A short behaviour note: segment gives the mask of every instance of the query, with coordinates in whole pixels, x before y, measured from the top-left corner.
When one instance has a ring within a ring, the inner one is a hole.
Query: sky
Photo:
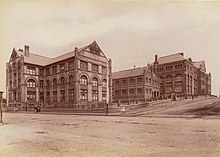
[[[70,51],[77,47],[82,47],[91,43],[95,40],[99,45],[108,58],[111,58],[113,62],[113,71],[123,70],[125,69],[144,66],[154,61],[154,55],[162,56],[176,53],[183,52],[186,58],[191,57],[193,61],[198,61],[205,60],[206,64],[206,70],[212,74],[212,94],[219,95],[220,77],[220,2],[201,2],[197,1],[193,2],[145,1],[93,1],[59,0],[19,0],[15,1],[11,0],[0,0],[0,90],[5,91],[6,62],[8,62],[13,48],[24,48],[24,45],[30,45],[30,52],[50,57],[55,57]]]

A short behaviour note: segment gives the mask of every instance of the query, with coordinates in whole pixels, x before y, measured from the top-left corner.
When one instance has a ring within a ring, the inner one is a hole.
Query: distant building
[[[159,57],[155,54],[155,60],[153,64],[152,63],[153,70],[155,73],[160,79],[160,92],[161,96],[170,98],[173,93],[177,95],[179,97],[185,97],[193,95],[211,95],[211,74],[206,74],[206,70],[205,63],[204,61],[198,62],[193,62],[191,58],[186,59],[184,56],[184,53],[178,53],[176,54],[169,55],[167,56]]]
[[[31,108],[37,105],[41,105],[42,107],[49,108],[57,107],[62,108],[82,109],[93,108],[98,108],[102,102],[111,102],[111,71],[112,67],[111,59],[108,60],[107,58],[96,42],[95,41],[91,44],[79,49],[77,47],[72,51],[54,58],[50,58],[31,53],[30,54],[29,46],[25,46],[24,50],[20,49],[19,50],[13,49],[9,62],[7,63],[6,76],[8,102],[9,106],[16,106],[22,108],[26,107]]]
[[[159,82],[159,78],[153,73],[152,69],[148,66],[144,67],[131,69],[115,72],[112,75],[112,81],[113,83],[112,88],[113,96],[112,94],[113,102],[120,103],[125,103],[130,104],[149,101],[152,100],[157,100],[160,96]]]

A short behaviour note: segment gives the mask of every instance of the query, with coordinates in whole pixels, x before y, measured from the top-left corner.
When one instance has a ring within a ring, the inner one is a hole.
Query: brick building
[[[72,51],[54,58],[50,58],[31,53],[29,51],[29,46],[25,46],[24,50],[20,49],[19,50],[13,49],[9,62],[7,64],[6,73],[7,95],[9,106],[17,106],[21,108],[28,106],[28,108],[38,105],[47,108],[57,107],[62,108],[83,109],[100,107],[105,102],[111,102],[111,71],[112,67],[111,59],[108,60],[107,58],[96,42],[94,41],[92,44],[78,49],[77,47]]]
[[[184,53],[178,53],[176,54],[175,54],[159,57],[155,54],[155,60],[153,64],[152,63],[153,70],[155,73],[160,79],[160,93],[162,97],[166,97],[170,98],[173,93],[179,97],[185,97],[193,95],[211,95],[211,74],[206,74],[206,70],[205,63],[204,61],[194,62],[193,62],[191,58],[186,59],[184,56]]]
[[[125,103],[130,104],[134,103],[145,102],[154,99],[154,100],[158,99],[160,95],[159,90],[159,78],[153,73],[151,68],[148,66],[144,67],[125,70],[117,72],[112,73],[112,83],[113,81],[112,89],[112,93],[113,93],[112,97],[114,102],[121,103]]]

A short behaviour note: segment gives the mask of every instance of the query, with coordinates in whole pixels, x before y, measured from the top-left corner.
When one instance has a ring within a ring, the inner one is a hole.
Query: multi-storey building
[[[9,102],[9,106],[18,106],[24,108],[26,105],[30,108],[36,105],[40,105],[47,108],[53,107],[82,109],[99,107],[104,102],[111,102],[111,71],[112,67],[111,59],[108,60],[107,58],[96,42],[95,41],[91,44],[79,49],[77,47],[72,51],[54,58],[50,58],[31,53],[29,51],[29,46],[25,46],[24,50],[20,49],[19,50],[13,49],[9,62],[7,64],[6,75],[7,93]]]
[[[205,66],[205,62],[192,62],[191,58],[185,59],[183,53],[178,53],[176,54],[169,55],[167,56],[159,57],[155,54],[155,60],[153,64],[152,65],[155,73],[160,79],[160,92],[161,96],[170,98],[173,93],[179,97],[185,97],[193,95],[200,95],[211,94],[211,74],[206,74]]]
[[[121,103],[127,103],[129,104],[149,101],[154,99],[154,100],[158,99],[160,95],[159,90],[159,78],[153,73],[151,68],[148,66],[144,67],[125,70],[117,72],[112,73],[112,83],[113,81],[112,89],[112,93],[113,93],[112,97],[114,102]]]

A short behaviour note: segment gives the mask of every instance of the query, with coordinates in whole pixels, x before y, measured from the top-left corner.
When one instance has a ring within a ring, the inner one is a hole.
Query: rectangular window
[[[130,95],[131,95],[135,94],[135,90],[134,89],[130,89],[129,91]]]
[[[106,101],[107,99],[107,92],[106,91],[102,91],[102,101]]]
[[[27,94],[27,100],[30,101],[35,101],[36,99],[36,92],[34,91],[28,91]]]
[[[87,90],[83,89],[81,89],[80,92],[80,99],[83,100],[87,100]]]
[[[103,66],[102,67],[102,74],[107,74],[107,68]]]
[[[52,74],[56,74],[57,72],[57,66],[53,66],[52,69]]]
[[[127,90],[122,90],[122,95],[126,95],[127,94]]]
[[[127,85],[127,80],[122,80],[122,85]]]
[[[40,92],[40,102],[44,102],[44,92]]]
[[[98,65],[94,64],[92,64],[92,71],[97,72],[98,72]]]
[[[130,84],[134,84],[135,80],[134,79],[130,79],[129,82]]]
[[[40,80],[40,88],[43,88],[44,86],[44,81],[42,80]]]
[[[60,101],[62,102],[65,102],[65,90],[61,90],[60,94],[61,93]]]
[[[83,61],[80,61],[80,69],[87,70],[88,70],[88,63]]]
[[[50,102],[50,92],[46,92],[46,101],[49,102]]]
[[[142,83],[142,78],[138,78],[137,81],[138,83]]]
[[[142,94],[142,88],[138,88],[137,91],[138,94]]]
[[[69,101],[72,102],[73,102],[74,98],[74,89],[70,89],[72,90],[69,90]]]
[[[57,91],[53,91],[53,102],[57,102]]]
[[[36,75],[36,68],[34,67],[27,66],[27,74]]]
[[[40,76],[44,76],[44,69],[39,69],[39,74]]]
[[[68,64],[68,68],[69,70],[74,68],[74,61],[69,61]]]
[[[48,68],[46,68],[46,75],[50,75],[50,69]]]
[[[65,71],[65,63],[61,63],[63,64],[60,64],[60,71],[62,71],[60,72]]]
[[[92,100],[98,100],[98,91],[96,90],[92,90]]]

